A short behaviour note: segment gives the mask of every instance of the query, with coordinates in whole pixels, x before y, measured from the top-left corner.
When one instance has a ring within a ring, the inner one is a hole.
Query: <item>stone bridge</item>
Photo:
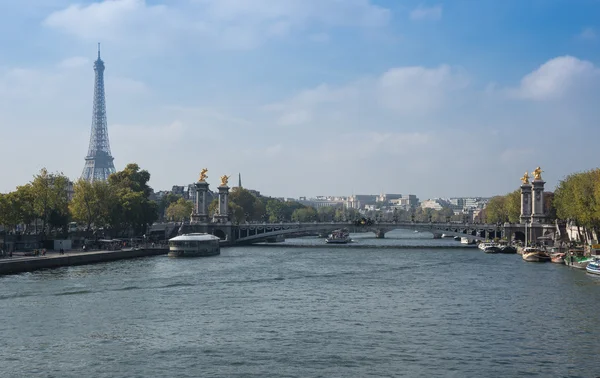
[[[454,236],[466,237],[476,240],[492,239],[497,237],[510,239],[515,236],[519,237],[519,232],[524,235],[524,224],[507,224],[501,225],[489,224],[437,223],[406,222],[375,222],[371,225],[356,225],[352,222],[297,222],[275,223],[257,223],[235,224],[228,222],[217,223],[213,222],[184,224],[183,226],[175,224],[153,225],[153,233],[164,232],[165,238],[173,237],[178,233],[202,232],[215,235],[234,244],[250,244],[268,241],[282,240],[286,237],[320,233],[328,233],[336,229],[345,228],[351,233],[373,232],[379,238],[384,238],[386,233],[392,230],[399,229],[416,230],[422,232],[430,232],[435,237],[439,237],[443,234]],[[553,229],[554,225],[539,225],[537,229],[530,226],[529,231],[532,240],[534,234],[538,236],[545,235],[547,228]]]

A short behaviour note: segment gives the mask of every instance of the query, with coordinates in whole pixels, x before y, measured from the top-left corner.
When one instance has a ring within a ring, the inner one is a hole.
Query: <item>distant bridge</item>
[[[370,225],[356,225],[352,222],[292,222],[270,223],[254,223],[234,224],[230,222],[218,223],[194,223],[181,225],[177,224],[154,224],[150,232],[154,234],[163,232],[167,239],[179,233],[204,232],[215,235],[234,244],[250,244],[283,239],[287,236],[294,236],[313,233],[328,233],[336,229],[345,228],[351,233],[373,232],[379,238],[384,238],[386,233],[392,230],[399,229],[416,230],[420,232],[429,232],[438,237],[443,234],[447,235],[465,237],[475,240],[481,240],[497,238],[504,238],[511,239],[516,234],[517,238],[523,238],[526,228],[524,224],[494,224],[444,223],[400,221],[402,222],[374,222]],[[545,235],[554,229],[554,225],[538,224],[528,228],[529,240]]]

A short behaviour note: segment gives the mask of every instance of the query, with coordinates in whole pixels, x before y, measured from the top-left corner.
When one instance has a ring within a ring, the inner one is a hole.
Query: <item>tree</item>
[[[176,203],[171,203],[166,210],[167,219],[177,221],[182,221],[189,218],[192,212],[193,206],[192,202],[184,199],[185,198],[179,198]]]
[[[108,216],[108,210],[111,204],[115,200],[108,183],[103,181],[95,181],[91,182],[81,179],[74,184],[74,195],[69,205],[69,209],[74,220],[81,223],[85,224],[88,232],[93,224],[98,227],[106,225]]]
[[[49,223],[54,227],[65,226],[68,221],[64,223],[64,218],[68,219],[68,190],[69,180],[63,174],[49,174],[47,170],[43,168],[38,175],[34,176],[34,179],[31,184],[31,190],[33,202],[33,206],[36,216],[42,220],[42,231],[45,232]],[[54,214],[50,223],[50,214]]]
[[[506,200],[505,204],[508,217],[508,222],[513,223],[520,223],[521,203],[521,196],[520,189],[518,189],[506,195]]]
[[[137,235],[145,231],[149,224],[152,224],[158,217],[157,211],[158,207],[157,203],[148,199],[152,191],[148,184],[151,175],[145,170],[141,170],[137,164],[128,164],[123,171],[117,172],[109,176],[108,182],[115,196],[115,201],[111,205],[109,219],[110,224],[118,233],[128,229]]]
[[[506,204],[507,202],[507,197],[503,196],[496,196],[491,198],[486,207],[486,216],[485,221],[488,223],[503,223],[509,220],[507,208]]]
[[[242,209],[242,213],[244,216],[244,220],[262,220],[266,212],[266,207],[262,200],[258,198],[248,190],[240,187],[234,187],[229,195],[229,205],[231,208],[231,202],[237,205]]]
[[[316,221],[317,219],[317,213],[315,209],[311,207],[307,207],[303,208],[297,209],[293,212],[291,219],[292,221],[303,222],[309,222]]]
[[[164,219],[166,213],[166,209],[173,203],[177,202],[182,197],[179,195],[171,193],[168,193],[160,199],[157,204],[157,210],[159,219]]]
[[[275,222],[283,220],[284,212],[284,205],[282,201],[275,199],[269,199],[266,204],[266,213],[270,222]]]

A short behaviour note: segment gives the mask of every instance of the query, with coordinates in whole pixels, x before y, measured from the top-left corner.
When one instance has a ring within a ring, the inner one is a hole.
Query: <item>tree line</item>
[[[137,164],[128,164],[125,169],[110,175],[108,181],[96,181],[90,182],[81,179],[74,183],[71,191],[69,180],[63,173],[50,173],[43,168],[30,183],[18,187],[15,191],[5,194],[0,194],[0,224],[8,231],[16,231],[19,224],[24,226],[23,232],[39,232],[45,234],[67,234],[69,223],[73,221],[85,226],[88,231],[93,227],[107,235],[119,236],[131,234],[140,235],[144,233],[148,225],[153,223],[157,218],[157,203],[149,199],[152,189],[147,185],[151,175],[145,170],[141,170]],[[30,230],[32,222],[37,229],[38,221],[41,221],[40,229]],[[72,192],[72,198],[68,197]]]

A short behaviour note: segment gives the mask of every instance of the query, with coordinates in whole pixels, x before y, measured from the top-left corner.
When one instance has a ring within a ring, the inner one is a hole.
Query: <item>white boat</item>
[[[474,239],[470,239],[467,237],[461,237],[460,241],[462,245],[463,244],[470,245],[475,244],[475,240]]]
[[[220,254],[220,241],[219,237],[213,235],[202,233],[193,233],[189,234],[185,234],[169,239],[169,248],[168,257],[193,257],[212,256]]]
[[[497,243],[491,242],[483,242],[478,245],[478,248],[485,252],[486,253],[496,253],[500,252],[500,247]]]
[[[588,264],[586,267],[586,271],[589,273],[600,275],[600,259],[597,258],[593,261],[588,263]]]
[[[332,232],[326,239],[326,243],[333,244],[345,244],[350,242],[351,241],[348,230],[346,229],[340,229]]]
[[[522,252],[522,256],[523,260],[530,262],[546,262],[551,260],[550,256],[544,252],[536,248],[530,247],[525,247]]]

